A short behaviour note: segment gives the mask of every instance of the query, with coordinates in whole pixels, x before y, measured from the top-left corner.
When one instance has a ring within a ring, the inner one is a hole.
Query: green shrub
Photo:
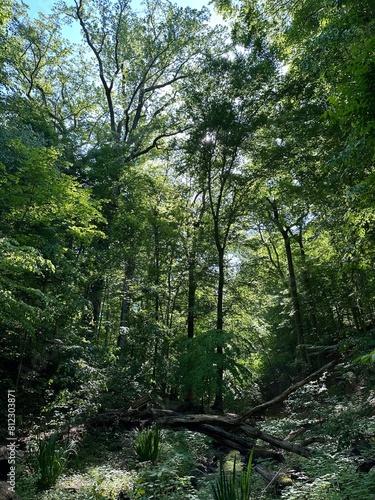
[[[133,492],[134,497],[138,500],[178,500],[193,499],[197,498],[194,494],[194,489],[191,483],[191,476],[180,476],[177,470],[173,469],[170,465],[158,465],[153,467],[149,467],[145,463],[145,467],[141,473],[141,476]]]
[[[251,480],[250,482],[251,474],[253,450],[250,455],[246,472],[242,470],[239,475],[236,469],[236,457],[234,458],[233,469],[230,474],[225,473],[223,465],[220,465],[220,475],[216,482],[212,488],[214,500],[249,500],[251,493]]]
[[[121,498],[127,494],[134,486],[136,480],[136,476],[134,473],[121,469],[115,469],[114,467],[106,466],[100,466],[102,467],[97,467],[91,470],[89,474],[94,481],[86,491],[86,495],[85,500],[113,500],[119,497]]]
[[[159,456],[160,451],[161,439],[161,433],[160,428],[156,426],[153,426],[145,430],[139,432],[136,438],[135,450],[141,462],[147,461],[151,461],[152,463],[156,463]]]

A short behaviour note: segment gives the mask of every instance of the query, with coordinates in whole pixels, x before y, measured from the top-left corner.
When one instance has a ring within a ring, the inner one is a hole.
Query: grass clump
[[[157,461],[160,453],[161,441],[161,429],[157,426],[153,426],[149,428],[138,432],[136,439],[135,446],[135,450],[141,462],[149,461],[155,464]]]
[[[42,490],[50,488],[55,485],[57,480],[66,468],[69,457],[73,451],[72,444],[66,441],[58,442],[58,434],[54,433],[47,439],[37,438],[36,446],[31,458],[32,466],[38,478],[37,483],[38,488]]]
[[[241,470],[240,475],[236,469],[236,456],[234,459],[232,472],[230,474],[226,473],[222,464],[220,466],[220,475],[216,482],[212,487],[212,491],[214,500],[249,500],[251,493],[251,475],[253,451],[252,449],[249,459],[246,471]]]

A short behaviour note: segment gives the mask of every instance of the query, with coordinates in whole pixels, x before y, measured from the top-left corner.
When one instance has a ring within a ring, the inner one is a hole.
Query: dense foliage
[[[25,4],[7,0],[0,5],[0,402],[5,409],[8,389],[17,391],[17,424],[20,429],[41,428],[59,430],[83,423],[98,410],[129,405],[131,400],[149,393],[164,400],[184,402],[189,408],[238,412],[285,389],[292,382],[333,359],[341,360],[340,374],[351,373],[364,391],[374,363],[375,295],[375,194],[374,1],[305,0],[298,2],[279,0],[214,1],[227,23],[212,28],[207,9],[182,8],[163,0],[148,0],[136,9],[126,0],[57,1],[51,14],[30,19]],[[68,40],[63,36],[72,26],[80,30],[80,39]]]

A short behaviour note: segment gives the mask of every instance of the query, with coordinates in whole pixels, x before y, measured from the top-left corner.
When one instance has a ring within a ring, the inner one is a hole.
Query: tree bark
[[[196,277],[196,255],[194,247],[189,254],[188,259],[189,264],[188,275],[188,300],[187,323],[187,330],[188,338],[193,340],[195,331],[195,319],[196,297],[197,284]],[[191,386],[189,384],[187,392],[186,400],[188,404],[193,405],[194,403],[194,394]],[[187,380],[189,380],[189,374],[187,374]],[[194,246],[194,240],[193,243]]]
[[[293,315],[295,323],[297,337],[298,347],[300,351],[300,355],[303,363],[308,364],[308,358],[306,350],[303,325],[301,311],[296,278],[294,265],[292,251],[290,242],[290,238],[287,232],[283,228],[282,233],[287,257],[289,277],[290,281],[290,292],[293,310]]]
[[[307,297],[307,304],[310,323],[312,332],[315,338],[319,338],[319,330],[315,303],[314,298],[311,287],[308,270],[307,271],[306,256],[303,242],[302,233],[302,227],[300,230],[297,240],[299,245],[302,264],[302,280],[306,291]]]
[[[98,278],[91,284],[90,284],[87,296],[90,301],[92,305],[92,316],[90,320],[90,326],[92,329],[92,335],[98,337],[100,332],[100,316],[102,308],[102,304],[104,285],[104,279]]]
[[[190,339],[194,337],[195,321],[196,294],[197,287],[196,276],[196,254],[194,248],[190,253],[188,259],[189,263],[188,276],[188,301],[187,324],[187,328],[188,338]]]
[[[160,235],[158,223],[157,224],[156,220],[153,228],[154,238],[154,261],[153,265],[154,277],[155,292],[154,313],[154,317],[156,329],[155,328],[154,351],[154,355],[152,373],[153,380],[155,381],[157,377],[156,375],[158,362],[159,346],[159,342],[160,342],[158,325],[159,321],[160,309],[159,288],[160,282]],[[155,213],[155,220],[158,216],[158,212],[156,208]]]

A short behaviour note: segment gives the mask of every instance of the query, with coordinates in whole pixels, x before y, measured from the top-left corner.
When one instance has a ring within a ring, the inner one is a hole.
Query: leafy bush
[[[374,350],[369,353],[365,355],[362,355],[358,357],[354,360],[355,362],[359,361],[362,363],[370,363],[375,364],[375,350]]]
[[[67,346],[61,347],[63,354],[58,370],[54,376],[49,382],[50,387],[49,396],[50,400],[43,410],[47,424],[56,428],[61,428],[65,425],[71,426],[83,423],[96,414],[100,406],[100,399],[102,394],[106,389],[106,383],[105,360],[97,348],[90,348],[84,340],[81,345]]]
[[[161,432],[159,427],[154,426],[147,429],[139,432],[136,438],[135,450],[138,456],[141,461],[150,461],[155,464],[159,456],[160,451],[161,439]]]
[[[134,491],[134,495],[137,500],[172,500],[170,499],[180,500],[190,498],[195,499],[194,489],[191,483],[191,476],[180,476],[177,470],[167,465],[161,465],[150,468],[146,466],[141,477]]]
[[[121,469],[116,469],[109,466],[96,467],[90,471],[90,475],[94,482],[87,490],[85,500],[113,500],[126,494],[133,488],[136,480],[135,474]]]
[[[239,475],[236,469],[236,456],[234,460],[232,474],[227,474],[224,470],[223,464],[220,467],[220,474],[218,479],[212,488],[213,495],[215,500],[249,500],[251,493],[251,483],[250,479],[251,475],[253,450],[250,455],[246,472],[242,470]]]

